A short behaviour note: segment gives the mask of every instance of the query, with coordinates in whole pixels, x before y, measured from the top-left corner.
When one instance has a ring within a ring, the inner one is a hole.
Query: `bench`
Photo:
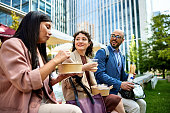
[[[144,84],[150,82],[153,76],[154,75],[150,73],[146,73],[142,76],[138,77],[134,79],[134,82],[140,84],[144,89]]]
[[[170,75],[168,75],[167,78],[168,82],[170,82]]]
[[[157,83],[158,79],[157,76],[155,76],[151,79],[151,83],[152,89],[155,89],[155,87]]]

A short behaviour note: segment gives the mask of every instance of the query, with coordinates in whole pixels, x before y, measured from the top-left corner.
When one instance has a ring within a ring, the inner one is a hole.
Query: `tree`
[[[146,43],[141,41],[142,40],[139,40],[138,55],[138,61],[139,65],[138,69],[140,70],[141,74],[142,74],[147,71],[150,70],[150,67],[148,63],[147,65],[148,61],[148,51],[146,50],[150,49],[147,47],[149,47]]]
[[[131,65],[130,66],[130,73],[134,73],[135,71],[135,69],[137,65],[137,51],[136,44],[134,38],[135,38],[134,35],[133,33],[131,41],[129,48],[130,52],[130,55],[128,56],[130,60]]]
[[[151,69],[155,70],[159,69],[158,70],[162,71],[163,75],[163,78],[165,78],[165,70],[168,69],[169,69],[170,65],[170,36],[168,32],[170,31],[170,15],[166,15],[162,14],[163,15],[159,15],[152,18],[151,28],[153,33],[152,37],[148,38],[148,41],[144,44],[145,50],[147,54],[144,55],[143,58],[147,56],[147,60],[145,62],[146,65],[145,65],[150,71]]]
[[[134,40],[134,33],[132,36],[131,42],[129,47],[130,49],[130,54],[129,59],[130,57],[130,61],[132,64],[136,64],[137,60],[137,53],[136,44]]]
[[[12,29],[17,30],[17,29],[19,25],[19,21],[20,17],[16,15],[17,14],[13,11],[11,11],[12,14],[11,15],[13,22],[12,20],[12,25],[9,27]]]

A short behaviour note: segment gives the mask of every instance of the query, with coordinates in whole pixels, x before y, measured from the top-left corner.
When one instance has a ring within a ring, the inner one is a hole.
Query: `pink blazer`
[[[56,101],[50,95],[52,92],[48,85],[49,80],[47,76],[46,81],[42,82],[39,70],[38,68],[33,70],[31,65],[30,58],[27,48],[21,40],[16,38],[11,38],[4,42],[1,48],[0,49],[0,100],[0,113],[37,113],[40,105],[41,104],[42,96],[43,92],[41,88],[44,86],[45,92],[46,92],[48,97],[52,102],[56,103]]]

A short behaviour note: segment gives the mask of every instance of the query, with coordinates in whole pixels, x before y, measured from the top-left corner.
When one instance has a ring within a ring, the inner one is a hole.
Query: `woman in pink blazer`
[[[49,17],[42,13],[34,11],[35,12],[29,12],[23,19],[13,38],[6,40],[3,44],[0,50],[0,109],[0,113],[81,113],[81,110],[77,106],[64,104],[57,104],[54,94],[52,90],[52,85],[59,82],[70,75],[60,76],[55,79],[50,78],[50,73],[54,70],[57,65],[70,57],[70,53],[66,51],[61,51],[51,60],[47,63],[46,45],[46,41],[50,38],[51,34],[51,29],[52,23]],[[72,76],[75,74],[71,75]]]

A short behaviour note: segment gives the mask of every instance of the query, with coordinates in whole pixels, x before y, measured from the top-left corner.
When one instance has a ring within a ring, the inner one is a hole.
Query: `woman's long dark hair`
[[[85,55],[89,57],[92,57],[93,51],[93,42],[91,41],[91,37],[89,33],[85,31],[80,31],[76,32],[73,36],[74,37],[73,42],[72,52],[77,49],[75,47],[75,42],[76,36],[80,33],[84,34],[88,39],[88,41],[90,44],[90,45],[86,50]]]
[[[37,44],[39,37],[40,23],[43,22],[52,22],[49,16],[47,16],[47,15],[37,11],[31,11],[33,12],[29,12],[22,20],[16,32],[15,33],[14,37],[21,39],[27,48],[30,54],[31,54],[31,57],[32,69],[38,68],[36,67],[39,65],[37,53],[37,46],[39,50],[42,57],[45,61],[44,63],[48,62],[47,61],[46,44],[47,43]]]
[[[40,23],[43,22],[52,22],[49,16],[47,16],[47,15],[37,11],[31,11],[33,12],[29,12],[22,20],[16,32],[15,33],[14,37],[21,39],[27,48],[28,50],[28,54],[31,54],[31,58],[32,70],[37,68],[38,65],[39,67],[39,62],[37,54],[37,48],[38,48],[44,62],[45,64],[47,61],[46,44],[46,43],[37,44],[39,37]],[[51,79],[51,75],[50,73],[49,80],[49,87],[50,87],[52,91],[53,89],[50,83]]]

